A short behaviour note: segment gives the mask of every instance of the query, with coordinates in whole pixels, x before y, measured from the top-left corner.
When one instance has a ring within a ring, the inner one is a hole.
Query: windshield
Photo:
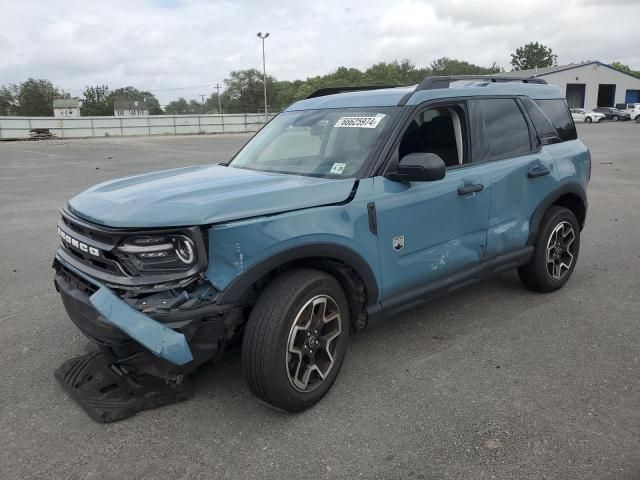
[[[258,133],[236,156],[229,166],[278,173],[336,178],[352,177],[357,174],[389,129],[399,109],[398,107],[375,107],[367,108],[325,109],[284,112],[279,114]]]

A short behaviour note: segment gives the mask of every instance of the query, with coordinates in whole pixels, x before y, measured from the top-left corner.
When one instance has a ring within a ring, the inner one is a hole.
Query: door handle
[[[529,170],[527,174],[528,178],[532,179],[535,178],[541,177],[550,174],[550,170],[548,168],[544,167],[534,167]]]
[[[484,185],[480,184],[467,184],[458,188],[458,195],[462,196],[465,195],[482,191],[484,189]]]

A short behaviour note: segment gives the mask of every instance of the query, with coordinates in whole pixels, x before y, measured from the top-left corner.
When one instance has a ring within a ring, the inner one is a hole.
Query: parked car
[[[620,110],[616,108],[610,107],[598,107],[593,110],[595,112],[604,114],[607,120],[620,121],[630,120],[630,115],[628,112]]]
[[[616,104],[616,108],[629,114],[630,115],[630,119],[640,123],[640,103],[627,103],[623,104]]]
[[[579,109],[571,109],[571,116],[575,122],[580,122],[593,123],[591,122],[599,123],[607,118],[603,113],[599,113],[591,110]]]
[[[284,411],[297,412],[311,407],[329,391],[344,361],[350,336],[377,321],[497,273],[516,268],[524,285],[537,292],[551,292],[565,286],[576,266],[587,209],[587,186],[591,170],[591,154],[579,139],[562,91],[540,79],[431,77],[412,87],[328,88],[319,91],[285,109],[267,124],[226,164],[180,168],[108,181],[80,193],[62,207],[57,231],[62,243],[55,256],[55,285],[74,324],[95,343],[108,366],[95,374],[94,357],[70,360],[56,376],[94,418],[111,421],[114,406],[131,405],[133,399],[117,392],[128,387],[135,396],[146,388],[141,379],[152,376],[176,386],[204,362],[219,358],[229,344],[241,339],[243,372],[251,391],[264,402]],[[140,397],[156,406],[167,400],[145,394]],[[448,87],[463,79],[466,86]]]

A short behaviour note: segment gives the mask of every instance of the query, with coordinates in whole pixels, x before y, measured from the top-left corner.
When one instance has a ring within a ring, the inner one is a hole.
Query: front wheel
[[[590,123],[592,122],[592,118],[590,117],[586,117],[585,119],[585,123]]]
[[[300,412],[314,405],[328,392],[337,376],[345,356],[349,334],[349,306],[344,292],[338,281],[327,273],[312,269],[295,269],[282,274],[266,287],[251,312],[244,334],[242,350],[242,361],[245,378],[252,392],[260,399],[274,407],[289,412]]]
[[[635,121],[636,123],[640,123],[640,115],[638,115],[637,117],[636,115]]]
[[[580,231],[578,222],[573,212],[566,208],[557,206],[552,206],[545,215],[540,225],[537,237],[534,243],[534,253],[528,264],[518,269],[518,273],[521,280],[528,288],[538,292],[551,292],[560,288],[569,280],[577,262],[580,244]]]
[[[615,115],[612,118],[613,121],[615,122],[619,121],[619,117]]]

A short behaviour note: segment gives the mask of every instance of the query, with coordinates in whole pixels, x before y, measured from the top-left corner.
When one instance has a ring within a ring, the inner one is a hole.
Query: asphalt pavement
[[[593,171],[589,192],[590,206],[578,264],[571,280],[562,290],[545,296],[526,290],[512,271],[388,320],[380,327],[352,336],[346,361],[335,385],[324,400],[309,411],[294,416],[276,412],[255,401],[243,380],[238,349],[198,373],[196,396],[187,402],[144,412],[122,422],[107,425],[95,423],[59,386],[52,373],[64,360],[85,353],[86,341],[67,317],[53,285],[52,259],[59,240],[56,234],[57,210],[69,197],[98,182],[127,175],[194,164],[225,161],[249,138],[243,135],[117,138],[0,143],[0,479],[101,479],[265,479],[369,478],[374,479],[640,479],[640,125],[633,123],[579,125],[579,135],[592,151]]]

